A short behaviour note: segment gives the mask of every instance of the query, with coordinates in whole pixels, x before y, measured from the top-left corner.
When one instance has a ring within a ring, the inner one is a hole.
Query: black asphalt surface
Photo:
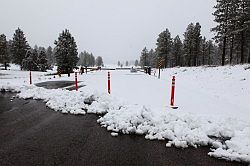
[[[39,87],[43,87],[47,89],[55,89],[67,87],[69,87],[65,89],[72,91],[73,90],[75,90],[75,82],[73,81],[46,81],[48,82],[43,82],[35,84],[35,85]],[[84,87],[86,85],[79,85],[78,88]]]
[[[62,88],[74,85],[74,81],[48,81],[50,82],[45,82],[34,84],[39,87],[43,87],[47,89],[53,89]]]
[[[239,163],[216,159],[208,156],[209,147],[180,149],[174,148],[165,148],[166,141],[152,141],[146,140],[143,136],[125,135],[119,134],[119,137],[112,137],[108,131],[97,123],[98,116],[90,114],[82,116],[71,115],[53,111],[45,106],[42,101],[21,99],[15,98],[12,102],[11,99],[14,94],[8,93],[0,93],[0,166],[30,166],[57,165],[74,166],[78,165],[83,166],[131,166],[135,165],[142,166],[207,166],[219,166],[244,165]]]

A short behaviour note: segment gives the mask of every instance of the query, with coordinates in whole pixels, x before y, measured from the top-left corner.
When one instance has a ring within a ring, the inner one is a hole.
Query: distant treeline
[[[237,64],[250,63],[250,0],[224,0],[226,1],[217,0],[217,5],[214,7],[216,11],[212,14],[215,16],[215,22],[218,22],[217,26],[211,29],[217,35],[212,40],[208,40],[204,37],[201,36],[201,27],[200,23],[189,23],[183,36],[185,39],[181,40],[179,35],[173,38],[172,37],[170,31],[167,29],[159,34],[156,45],[157,45],[156,49],[149,50],[145,47],[141,52],[140,61],[140,66],[147,66],[158,67],[160,63],[162,67],[189,66],[214,65]]]
[[[102,57],[98,56],[96,60],[92,53],[90,55],[85,51],[78,56],[77,47],[76,43],[73,36],[69,32],[67,29],[60,33],[57,41],[55,41],[55,47],[53,48],[50,46],[46,48],[35,45],[34,48],[30,47],[22,30],[19,27],[15,32],[12,40],[7,40],[5,35],[3,34],[0,35],[0,64],[4,64],[6,70],[9,65],[9,63],[13,63],[19,65],[20,65],[21,70],[46,71],[47,69],[51,69],[54,65],[57,65],[59,70],[64,73],[69,72],[77,65],[92,66],[96,65],[102,67],[103,63]]]
[[[95,58],[92,53],[89,53],[85,51],[83,53],[82,51],[79,55],[79,59],[78,64],[80,66],[103,66],[103,62],[102,57],[98,56],[95,60]]]

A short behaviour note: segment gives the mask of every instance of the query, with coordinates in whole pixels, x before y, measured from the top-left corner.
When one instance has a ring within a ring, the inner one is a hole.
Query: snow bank
[[[89,113],[106,114],[98,120],[102,127],[106,127],[108,131],[112,131],[111,136],[118,136],[114,133],[120,132],[124,134],[134,134],[145,135],[145,139],[156,140],[168,140],[167,147],[174,146],[181,148],[186,148],[189,146],[197,147],[210,145],[214,149],[208,154],[211,156],[231,160],[250,162],[250,124],[236,119],[218,119],[215,117],[208,117],[182,113],[177,111],[173,112],[162,112],[157,114],[148,107],[136,105],[129,105],[105,94],[94,94],[94,102],[90,105],[83,104],[85,99],[93,95],[82,93],[84,92],[69,91],[60,89],[50,90],[33,86],[29,86],[18,94],[18,97],[25,98],[41,99],[44,100],[47,106],[56,111],[61,111],[62,113],[81,114]]]
[[[214,117],[202,117],[195,115],[185,114],[178,112],[166,112],[162,114],[156,114],[148,108],[135,106],[131,106],[127,108],[122,108],[119,110],[111,110],[97,121],[101,124],[101,125],[111,131],[117,132],[121,132],[125,134],[144,134],[146,139],[155,140],[153,139],[162,140],[170,140],[166,145],[167,147],[174,146],[181,148],[186,148],[193,145],[193,147],[210,145],[215,149],[208,155],[216,157],[231,160],[250,162],[250,124],[234,119],[214,119]]]

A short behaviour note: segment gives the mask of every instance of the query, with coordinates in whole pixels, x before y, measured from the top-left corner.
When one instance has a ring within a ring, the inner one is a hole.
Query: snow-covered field
[[[162,72],[160,81],[157,77],[147,75],[141,72],[133,73],[129,71],[111,71],[111,95],[107,95],[107,71],[97,71],[82,75],[78,75],[80,81],[79,85],[86,85],[77,92],[63,89],[54,89],[50,90],[29,85],[29,72],[16,70],[0,71],[0,89],[7,89],[20,92],[17,96],[25,98],[43,99],[50,108],[65,113],[79,114],[92,113],[105,114],[97,121],[104,127],[111,131],[113,136],[117,136],[117,133],[145,135],[145,139],[169,140],[165,147],[175,146],[182,148],[193,146],[195,147],[208,145],[213,147],[208,155],[229,160],[243,161],[250,163],[250,70],[248,65],[238,66],[212,67],[177,68],[167,69]],[[51,76],[45,76],[45,73],[37,72],[32,72],[33,79],[33,83],[48,81],[65,80],[74,81],[74,75],[68,78],[66,75],[60,78]],[[171,79],[174,74],[176,77],[176,90],[175,103],[180,109],[174,110],[169,107],[170,99]],[[94,102],[90,105],[83,104],[85,99],[93,98]]]

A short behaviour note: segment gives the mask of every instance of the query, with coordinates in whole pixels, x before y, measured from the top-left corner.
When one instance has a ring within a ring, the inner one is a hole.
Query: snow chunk
[[[118,136],[118,133],[113,132],[112,131],[111,136],[116,137]]]

